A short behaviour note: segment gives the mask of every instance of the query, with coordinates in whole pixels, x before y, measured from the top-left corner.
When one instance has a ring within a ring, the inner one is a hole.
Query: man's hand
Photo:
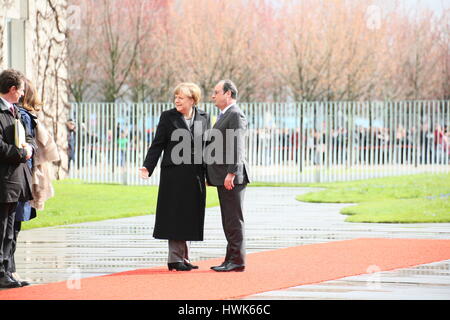
[[[229,172],[225,178],[224,183],[224,187],[228,190],[232,190],[234,187],[234,182],[235,174],[230,173]]]
[[[27,143],[26,143],[22,145],[22,148],[25,149],[26,153],[26,160],[32,159],[31,158],[33,154],[33,148]]]

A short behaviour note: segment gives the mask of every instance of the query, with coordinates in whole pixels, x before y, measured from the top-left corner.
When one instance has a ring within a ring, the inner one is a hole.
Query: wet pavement
[[[16,256],[17,270],[21,277],[35,284],[72,280],[78,278],[96,276],[135,269],[166,265],[167,259],[167,241],[152,239],[154,215],[144,216],[21,231]],[[249,187],[246,192],[245,209],[247,253],[299,245],[362,238],[399,238],[450,239],[450,223],[432,224],[373,224],[344,222],[346,216],[340,214],[338,210],[350,204],[331,204],[303,203],[295,200],[296,195],[314,190],[309,188],[291,188]],[[386,272],[378,272],[310,285],[306,285],[254,295],[246,299],[446,299],[450,299],[450,260]],[[221,225],[219,207],[207,208],[205,223],[205,241],[191,243],[191,261],[223,257],[226,244]]]

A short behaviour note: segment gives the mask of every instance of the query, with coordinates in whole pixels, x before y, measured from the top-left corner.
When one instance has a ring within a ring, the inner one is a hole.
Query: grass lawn
[[[128,186],[109,184],[88,184],[73,180],[61,180],[53,182],[55,190],[55,196],[47,201],[43,211],[38,211],[36,218],[22,224],[22,230],[36,228],[102,220],[144,215],[149,214],[154,214],[156,210],[158,186]],[[208,187],[207,192],[207,207],[219,206],[216,188]],[[176,201],[176,195],[174,195],[174,201]]]
[[[381,178],[357,181],[316,184],[310,186],[323,187],[327,190],[300,195],[295,198],[300,201],[313,202],[348,203],[358,203],[358,205],[344,208],[340,212],[349,216],[345,221],[352,222],[404,223],[441,222],[450,222],[450,174],[423,174],[419,175],[413,175]]]

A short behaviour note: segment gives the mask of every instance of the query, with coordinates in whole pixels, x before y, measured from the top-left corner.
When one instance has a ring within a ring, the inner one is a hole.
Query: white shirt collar
[[[12,104],[6,100],[2,97],[0,97],[0,99],[2,99],[6,106],[10,109],[13,107],[13,104]]]
[[[224,114],[229,108],[235,104],[234,102],[232,103],[222,110],[219,112],[222,114]]]

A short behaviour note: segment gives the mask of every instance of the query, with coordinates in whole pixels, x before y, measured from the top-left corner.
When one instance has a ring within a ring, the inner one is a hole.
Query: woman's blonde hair
[[[194,101],[194,105],[198,105],[201,99],[201,90],[199,86],[194,83],[184,82],[185,83],[180,83],[174,90],[173,96],[175,97],[175,95],[182,93],[188,97],[193,99]]]
[[[37,90],[33,84],[29,79],[25,78],[24,81],[24,96],[20,98],[20,102],[23,108],[24,108],[29,111],[36,111],[34,112],[40,111],[41,108],[40,108],[43,104],[40,99],[39,99]]]

